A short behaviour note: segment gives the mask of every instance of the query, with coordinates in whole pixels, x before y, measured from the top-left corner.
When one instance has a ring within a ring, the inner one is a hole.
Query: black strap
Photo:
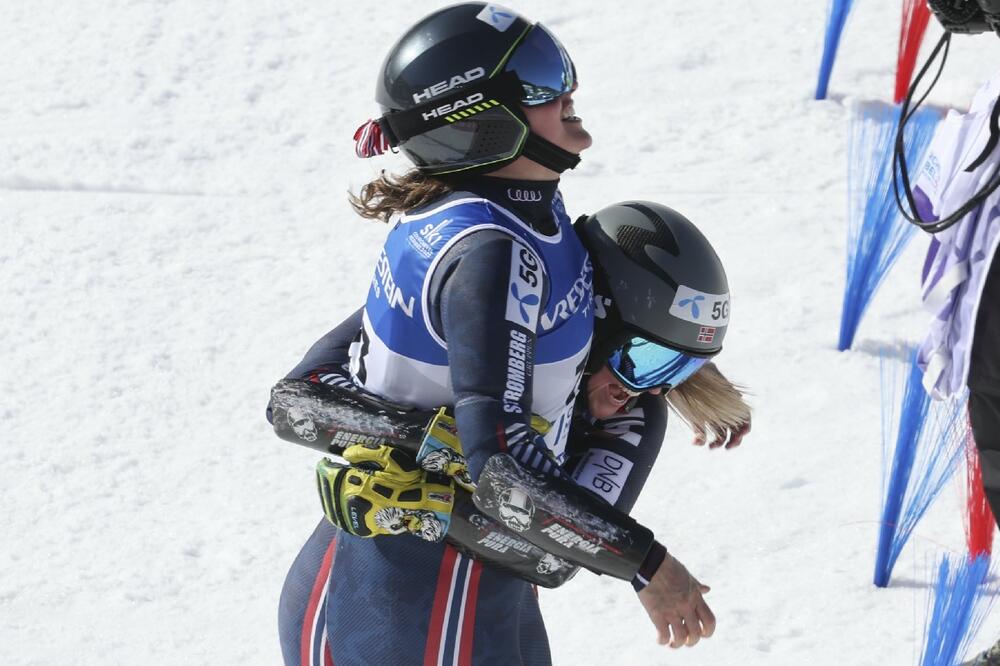
[[[665,547],[657,541],[654,541],[652,546],[646,556],[638,571],[631,581],[633,588],[637,593],[643,590],[649,583],[665,559],[668,553]]]
[[[522,154],[537,163],[558,173],[574,168],[580,163],[580,156],[563,149],[533,132],[530,132],[525,144]]]
[[[377,121],[393,147],[410,138],[453,122],[448,117],[466,108],[485,103],[496,102],[516,107],[516,102],[522,94],[522,88],[519,80],[514,72],[505,72],[497,76],[469,86],[463,86],[459,92],[439,97],[418,106],[405,110],[388,112]],[[452,108],[458,101],[467,102],[477,96],[474,103]],[[442,107],[447,107],[449,111],[441,112]]]
[[[904,134],[905,125],[924,101],[942,73],[949,52],[951,33],[946,30],[914,80],[902,105],[893,154],[893,187],[897,207],[904,218],[928,233],[936,233],[951,227],[981,205],[990,194],[1000,186],[1000,162],[980,190],[956,210],[938,219],[925,220],[920,215],[912,190],[905,157]],[[1000,141],[997,135],[1000,134],[1000,98],[991,113],[991,136],[983,152],[965,170],[970,172],[980,165]],[[910,104],[920,82],[943,48],[941,63],[935,76],[924,93],[911,108]],[[903,206],[900,188],[909,206],[909,211]]]
[[[980,154],[964,171],[968,173],[972,172],[984,162],[1000,141],[1000,123],[997,122],[1000,120],[1000,96],[994,103],[990,118],[990,136],[983,150]]]
[[[524,90],[515,72],[508,71],[475,85],[463,87],[460,92],[440,97],[416,107],[402,111],[389,112],[376,121],[392,147],[396,147],[402,142],[412,137],[454,122],[454,115],[466,107],[494,103],[503,104],[523,121],[527,121],[517,106]],[[559,173],[575,168],[580,161],[580,156],[563,149],[530,131],[521,154],[543,166]],[[452,109],[455,103],[460,101],[467,102],[475,95],[482,97],[472,104]],[[449,111],[439,112],[445,106]]]
[[[340,501],[344,477],[347,473],[344,472],[337,474],[331,493],[329,492],[328,483],[325,478],[320,477],[321,484],[324,486],[324,490],[328,490],[329,503],[333,511],[338,527],[345,528],[349,525]]]

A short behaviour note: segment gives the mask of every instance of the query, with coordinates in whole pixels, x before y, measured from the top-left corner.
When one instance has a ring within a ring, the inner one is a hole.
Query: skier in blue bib
[[[569,433],[595,325],[594,268],[565,211],[558,189],[559,174],[575,165],[592,140],[574,111],[575,69],[565,49],[545,27],[495,5],[468,3],[437,11],[416,24],[392,47],[379,75],[376,97],[385,115],[362,126],[356,134],[358,155],[371,156],[391,146],[403,152],[417,168],[399,179],[383,175],[352,200],[360,215],[394,223],[376,265],[369,293],[349,349],[350,383],[385,399],[421,408],[452,407],[473,482],[493,455],[507,451],[532,468],[550,472],[567,464]],[[282,642],[286,663],[392,664],[425,663],[550,664],[548,646],[534,591],[528,583],[462,555],[448,544],[405,537],[361,539],[323,524],[300,554],[282,594]],[[624,386],[602,388],[617,409],[640,393],[682,382],[719,351],[728,319],[727,289],[690,295],[689,303],[712,295],[717,301],[715,326],[677,317],[691,343],[688,354],[637,338],[647,322],[617,320],[620,335],[603,337],[609,344],[598,357],[610,360]],[[705,589],[657,543],[638,566],[637,590],[649,584],[646,607],[663,636],[676,648],[712,634],[714,619],[701,597]],[[649,212],[636,206],[637,230],[651,235],[648,245],[663,242]],[[663,599],[668,570],[687,581],[682,599]],[[306,357],[307,375],[340,382],[330,365]],[[542,436],[530,427],[533,413],[551,425]],[[667,618],[683,605],[685,617]]]

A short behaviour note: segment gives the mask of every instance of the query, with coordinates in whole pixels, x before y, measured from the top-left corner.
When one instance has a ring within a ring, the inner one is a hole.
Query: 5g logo
[[[715,322],[721,319],[728,320],[729,316],[729,311],[730,305],[729,300],[724,300],[722,301],[715,301],[713,304],[711,317]]]
[[[536,273],[538,269],[538,264],[534,255],[524,248],[521,248],[519,255],[521,262],[519,269],[519,276],[530,286],[535,288],[538,284]]]
[[[541,268],[539,259],[531,250],[523,246],[514,248],[511,258],[511,268],[506,309],[506,319],[521,326],[533,331],[537,324],[538,310],[542,293],[542,285],[539,273]]]
[[[709,323],[715,326],[724,326],[728,324],[730,313],[730,297],[729,293],[715,294],[701,291],[685,285],[679,285],[673,301],[669,309],[669,314],[682,320],[701,325]]]

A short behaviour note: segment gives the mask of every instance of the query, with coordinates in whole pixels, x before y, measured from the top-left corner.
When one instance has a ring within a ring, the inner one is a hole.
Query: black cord
[[[974,172],[987,158],[1000,142],[1000,96],[994,104],[990,117],[990,136],[985,146],[978,157],[964,169],[965,172],[970,173]]]
[[[943,71],[950,46],[951,32],[945,31],[912,83],[902,104],[895,142],[893,157],[893,187],[897,206],[904,218],[922,228],[926,225],[933,224],[933,221],[926,221],[919,217],[912,191],[905,157],[904,134],[905,125],[929,94]],[[943,47],[944,55],[937,73],[927,90],[910,111],[909,107],[915,91]],[[906,198],[914,217],[907,213],[903,206],[900,196],[898,180],[900,176],[903,181],[903,187]]]
[[[946,216],[937,220],[923,220],[918,212],[911,186],[905,157],[904,134],[905,126],[927,97],[940,77],[947,59],[950,46],[951,32],[946,30],[912,83],[902,105],[893,154],[893,187],[897,206],[904,218],[929,233],[936,233],[952,226],[981,204],[1000,184],[1000,163],[998,163],[986,184],[962,206]],[[925,92],[910,110],[910,104],[919,84],[942,48],[944,49],[940,66],[937,73]],[[966,170],[971,170],[979,166],[993,147],[997,145],[995,127],[997,123],[995,119],[1000,113],[1000,98],[998,98],[991,115],[991,138],[983,152]],[[901,177],[903,190],[910,209],[909,213],[904,207],[901,199],[899,181]]]

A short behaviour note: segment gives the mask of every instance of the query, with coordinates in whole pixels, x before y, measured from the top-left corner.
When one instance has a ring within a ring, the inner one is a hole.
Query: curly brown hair
[[[395,175],[382,170],[378,178],[363,186],[357,195],[351,192],[348,193],[350,203],[356,212],[364,218],[387,222],[394,213],[404,213],[431,202],[452,191],[452,185],[440,177],[428,176],[414,169],[402,175]]]

